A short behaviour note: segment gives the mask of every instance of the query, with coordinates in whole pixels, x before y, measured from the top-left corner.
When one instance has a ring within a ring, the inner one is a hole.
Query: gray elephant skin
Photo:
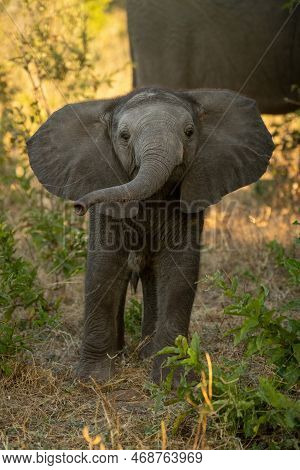
[[[174,89],[215,88],[224,88],[234,90],[256,100],[261,113],[286,113],[299,108],[300,66],[300,5],[290,14],[287,8],[283,8],[285,0],[127,0],[128,27],[133,65],[133,85],[139,87],[156,86]]]
[[[124,309],[127,287],[133,272],[141,279],[143,294],[142,344],[141,357],[154,356],[152,378],[158,382],[168,370],[160,366],[166,357],[153,355],[163,347],[172,344],[178,335],[187,335],[199,269],[200,243],[205,208],[216,203],[225,195],[259,179],[266,169],[273,150],[272,139],[261,118],[254,101],[230,91],[222,90],[199,90],[178,92],[149,88],[134,91],[116,99],[89,101],[66,106],[54,113],[27,142],[31,166],[39,181],[53,194],[73,201],[78,215],[89,211],[89,243],[85,287],[85,315],[83,341],[77,374],[81,378],[93,377],[100,381],[106,380],[115,372],[117,355],[124,345]]]

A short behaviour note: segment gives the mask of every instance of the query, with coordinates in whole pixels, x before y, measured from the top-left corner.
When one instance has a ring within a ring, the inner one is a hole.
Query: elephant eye
[[[194,133],[194,127],[192,125],[188,125],[190,126],[187,126],[184,132],[187,137],[191,137]]]
[[[122,130],[120,133],[120,135],[121,139],[127,142],[130,138],[130,133],[126,130]]]

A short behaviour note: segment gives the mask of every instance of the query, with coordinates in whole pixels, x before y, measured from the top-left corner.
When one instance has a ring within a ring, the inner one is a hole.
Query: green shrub
[[[125,310],[125,315],[124,319],[125,323],[125,329],[127,333],[133,342],[137,342],[140,338],[141,332],[142,306],[140,302],[135,298],[130,298],[127,306]]]
[[[227,334],[234,334],[234,345],[239,345],[242,341],[246,347],[245,356],[250,357],[256,353],[267,358],[269,363],[276,367],[276,372],[287,386],[291,386],[298,382],[300,375],[300,371],[299,367],[300,359],[300,321],[278,313],[273,309],[268,308],[266,303],[269,292],[265,286],[261,286],[257,292],[246,292],[239,293],[239,284],[236,276],[232,280],[226,281],[220,273],[216,273],[211,279],[223,292],[225,296],[231,300],[231,304],[224,308],[224,314],[242,317],[243,321],[239,326],[231,330]]]
[[[300,261],[291,255],[287,255],[284,247],[276,240],[273,240],[267,244],[267,245],[273,255],[274,255],[277,266],[284,268],[288,274],[289,278],[291,284],[299,286],[300,284]],[[294,245],[291,249],[296,252],[296,249],[299,248],[300,240],[299,235],[294,241]],[[300,225],[299,221],[295,221],[293,225]]]
[[[28,349],[25,330],[28,328],[41,327],[47,325],[54,325],[57,320],[57,314],[58,302],[53,304],[48,301],[44,295],[43,290],[38,281],[36,268],[28,261],[16,254],[16,249],[13,230],[2,218],[0,221],[0,310],[1,314],[0,331],[0,369],[6,373],[8,369],[6,362],[7,357],[23,349]]]
[[[299,127],[294,125],[298,118],[299,111],[294,113],[290,113],[282,116],[280,120],[274,120],[269,127],[271,133],[275,144],[275,149],[267,171],[267,178],[260,178],[252,187],[252,194],[261,202],[268,204],[273,210],[277,207],[296,207],[298,203],[299,184],[298,151],[300,134]],[[300,96],[298,88],[298,96]],[[300,100],[299,102],[299,110],[300,108]]]
[[[44,296],[43,291],[38,282],[36,268],[33,267],[31,263],[20,256],[16,255],[15,243],[13,230],[6,223],[3,219],[0,222],[0,305],[2,313],[5,319],[9,320],[16,309],[20,307],[28,312],[27,321],[36,322],[40,324],[45,315],[54,310]]]
[[[247,371],[251,367],[245,358],[240,362],[231,361],[212,366],[212,392],[210,400],[207,383],[210,373],[208,363],[201,347],[199,336],[195,333],[190,342],[184,337],[180,336],[176,338],[175,345],[163,349],[157,354],[169,354],[163,367],[169,367],[170,371],[165,381],[158,387],[152,386],[152,393],[163,410],[167,406],[178,406],[172,429],[173,433],[177,432],[182,423],[189,417],[199,420],[199,416],[208,416],[211,428],[226,427],[228,433],[239,437],[245,444],[251,440],[255,448],[274,448],[278,447],[279,436],[285,435],[287,446],[295,446],[293,439],[293,434],[299,424],[300,414],[300,403],[286,394],[284,390],[280,390],[281,382],[276,378],[260,378],[257,385],[249,387],[248,383]],[[172,377],[178,369],[182,372],[179,385],[173,393],[171,389]],[[192,371],[198,379],[189,379]]]
[[[28,211],[27,221],[28,227],[26,232],[30,234],[38,255],[43,260],[47,262],[51,271],[57,274],[62,274],[67,277],[77,274],[83,271],[85,266],[86,250],[86,234],[84,228],[77,223],[72,223],[70,213],[64,210],[62,206],[60,210],[41,211],[38,209]]]
[[[28,344],[26,340],[22,334],[18,333],[16,325],[6,321],[0,321],[0,369],[5,375],[9,375],[11,371],[10,360],[19,352],[30,349]]]

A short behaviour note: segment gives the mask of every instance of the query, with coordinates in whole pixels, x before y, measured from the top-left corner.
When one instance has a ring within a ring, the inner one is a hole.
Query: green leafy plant
[[[32,322],[41,323],[45,315],[49,313],[49,321],[51,311],[55,310],[45,298],[42,289],[39,285],[37,277],[37,272],[30,262],[18,255],[17,257],[13,229],[2,219],[0,222],[0,308],[5,319],[10,320],[12,315],[19,307],[26,310],[27,314],[27,320]]]
[[[175,345],[163,349],[158,354],[168,354],[169,356],[163,366],[171,369],[167,379],[159,386],[151,388],[152,394],[158,398],[161,407],[172,406],[177,406],[176,418],[173,423],[172,432],[176,433],[187,418],[194,419],[206,429],[206,418],[212,428],[220,426],[239,437],[245,442],[249,440],[256,440],[258,448],[276,448],[277,432],[284,433],[291,433],[299,426],[300,410],[300,403],[288,396],[284,390],[280,390],[281,382],[274,378],[260,378],[258,384],[250,387],[247,383],[247,370],[249,370],[249,364],[245,358],[238,363],[234,361],[225,361],[212,366],[209,355],[202,350],[199,337],[195,332],[190,342],[184,337],[180,336],[176,338]],[[181,377],[179,385],[173,393],[170,386],[170,377],[177,371],[181,371]],[[190,372],[194,372],[195,380],[189,380]],[[197,431],[196,430],[195,439],[196,443]]]
[[[273,255],[275,256],[276,263],[277,265],[286,269],[289,275],[291,283],[298,285],[300,284],[300,261],[294,258],[287,256],[284,247],[280,243],[275,240],[268,243],[268,247]]]
[[[26,219],[28,227],[26,232],[30,234],[35,247],[40,258],[48,263],[51,271],[57,274],[62,274],[67,278],[78,273],[82,272],[85,266],[86,250],[86,233],[84,229],[78,222],[72,223],[70,215],[62,206],[60,209],[41,212],[39,209],[30,210]]]
[[[5,375],[9,375],[11,371],[10,361],[18,352],[30,349],[28,343],[22,334],[19,333],[16,325],[6,321],[0,321],[0,369]]]
[[[177,389],[177,395],[182,399],[190,389],[191,384],[187,378],[190,371],[193,371],[200,379],[203,368],[203,361],[200,356],[200,339],[198,335],[194,334],[189,345],[187,338],[180,335],[176,338],[174,346],[167,346],[157,353],[157,355],[166,355],[166,359],[163,367],[167,367],[170,371],[164,383],[165,390],[169,392],[171,391],[174,374],[178,368],[182,367],[182,371],[180,383]]]
[[[268,247],[275,258],[276,264],[280,267],[284,268],[287,272],[289,276],[291,284],[300,285],[300,261],[294,257],[286,254],[286,250],[277,240],[273,240],[267,244]],[[296,247],[300,245],[300,237],[295,238],[294,245],[292,248],[293,251],[296,251]],[[298,221],[294,221],[294,225],[300,225]]]
[[[277,313],[274,309],[270,309],[266,303],[269,293],[268,289],[263,285],[255,292],[240,292],[239,285],[237,277],[227,281],[222,274],[218,272],[209,279],[222,290],[224,294],[232,302],[224,308],[224,314],[237,316],[243,319],[242,324],[226,333],[234,335],[234,346],[244,342],[246,348],[245,355],[250,358],[253,354],[258,354],[267,358],[268,362],[276,368],[276,372],[287,386],[292,386],[297,382],[300,376],[300,321]]]
[[[300,136],[299,127],[294,125],[297,115],[292,113],[284,115],[280,121],[273,121],[269,128],[275,144],[275,150],[269,165],[266,178],[262,178],[255,183],[252,188],[254,196],[265,203],[274,210],[277,207],[288,207],[292,208],[297,206],[299,187],[298,149]],[[298,91],[298,97],[300,96]]]
[[[142,308],[141,303],[137,299],[133,297],[134,298],[130,298],[126,309],[125,310],[125,315],[124,319],[125,325],[125,329],[127,333],[133,342],[137,342],[140,338],[141,332]]]
[[[37,278],[37,272],[34,266],[28,261],[16,254],[16,249],[13,230],[2,218],[0,221],[0,310],[1,314],[0,333],[0,367],[4,372],[8,371],[6,364],[6,358],[20,350],[27,348],[23,332],[26,328],[37,327],[48,325],[54,325],[57,320],[57,316],[58,302],[52,304],[46,298]]]

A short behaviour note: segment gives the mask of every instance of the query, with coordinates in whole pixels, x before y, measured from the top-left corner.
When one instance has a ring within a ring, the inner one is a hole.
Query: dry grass
[[[174,410],[169,408],[155,414],[150,396],[145,387],[148,381],[150,364],[146,362],[139,362],[134,349],[129,349],[120,361],[118,374],[113,380],[102,386],[96,383],[81,383],[73,379],[73,367],[77,361],[82,324],[83,296],[83,279],[81,275],[67,282],[62,280],[57,285],[57,279],[46,274],[41,267],[39,276],[50,295],[63,297],[62,311],[63,315],[58,328],[42,330],[39,339],[31,353],[15,360],[13,374],[9,377],[2,377],[0,384],[0,448],[11,449],[84,449],[90,445],[81,433],[86,425],[92,438],[100,434],[107,448],[130,448],[139,449],[162,448],[191,449],[199,439],[197,427],[191,429],[188,421],[177,435],[171,437],[168,426],[174,418]],[[278,207],[274,210],[269,206],[259,204],[248,188],[228,197],[225,202],[211,209],[206,217],[201,268],[201,277],[222,268],[228,275],[249,271],[271,287],[270,303],[275,307],[285,299],[289,293],[282,285],[282,271],[273,264],[265,242],[275,239],[288,246],[294,235],[291,230],[291,223],[296,217],[293,208]],[[229,338],[224,338],[224,331],[232,327],[236,320],[223,315],[223,299],[220,293],[200,282],[193,310],[191,330],[199,332],[205,350],[209,352],[214,363],[221,357],[239,357],[240,351],[233,347]],[[129,60],[124,11],[117,10],[101,34],[102,74],[119,69],[111,88],[101,88],[101,96],[113,96],[129,90],[131,81],[130,67],[123,67]],[[228,435],[221,427],[210,430],[210,423],[208,419],[206,445],[210,448],[242,448],[238,437]],[[266,372],[265,365],[256,362],[249,374],[253,379]],[[268,125],[272,126],[272,118],[268,117]],[[14,218],[18,215],[14,209]]]

